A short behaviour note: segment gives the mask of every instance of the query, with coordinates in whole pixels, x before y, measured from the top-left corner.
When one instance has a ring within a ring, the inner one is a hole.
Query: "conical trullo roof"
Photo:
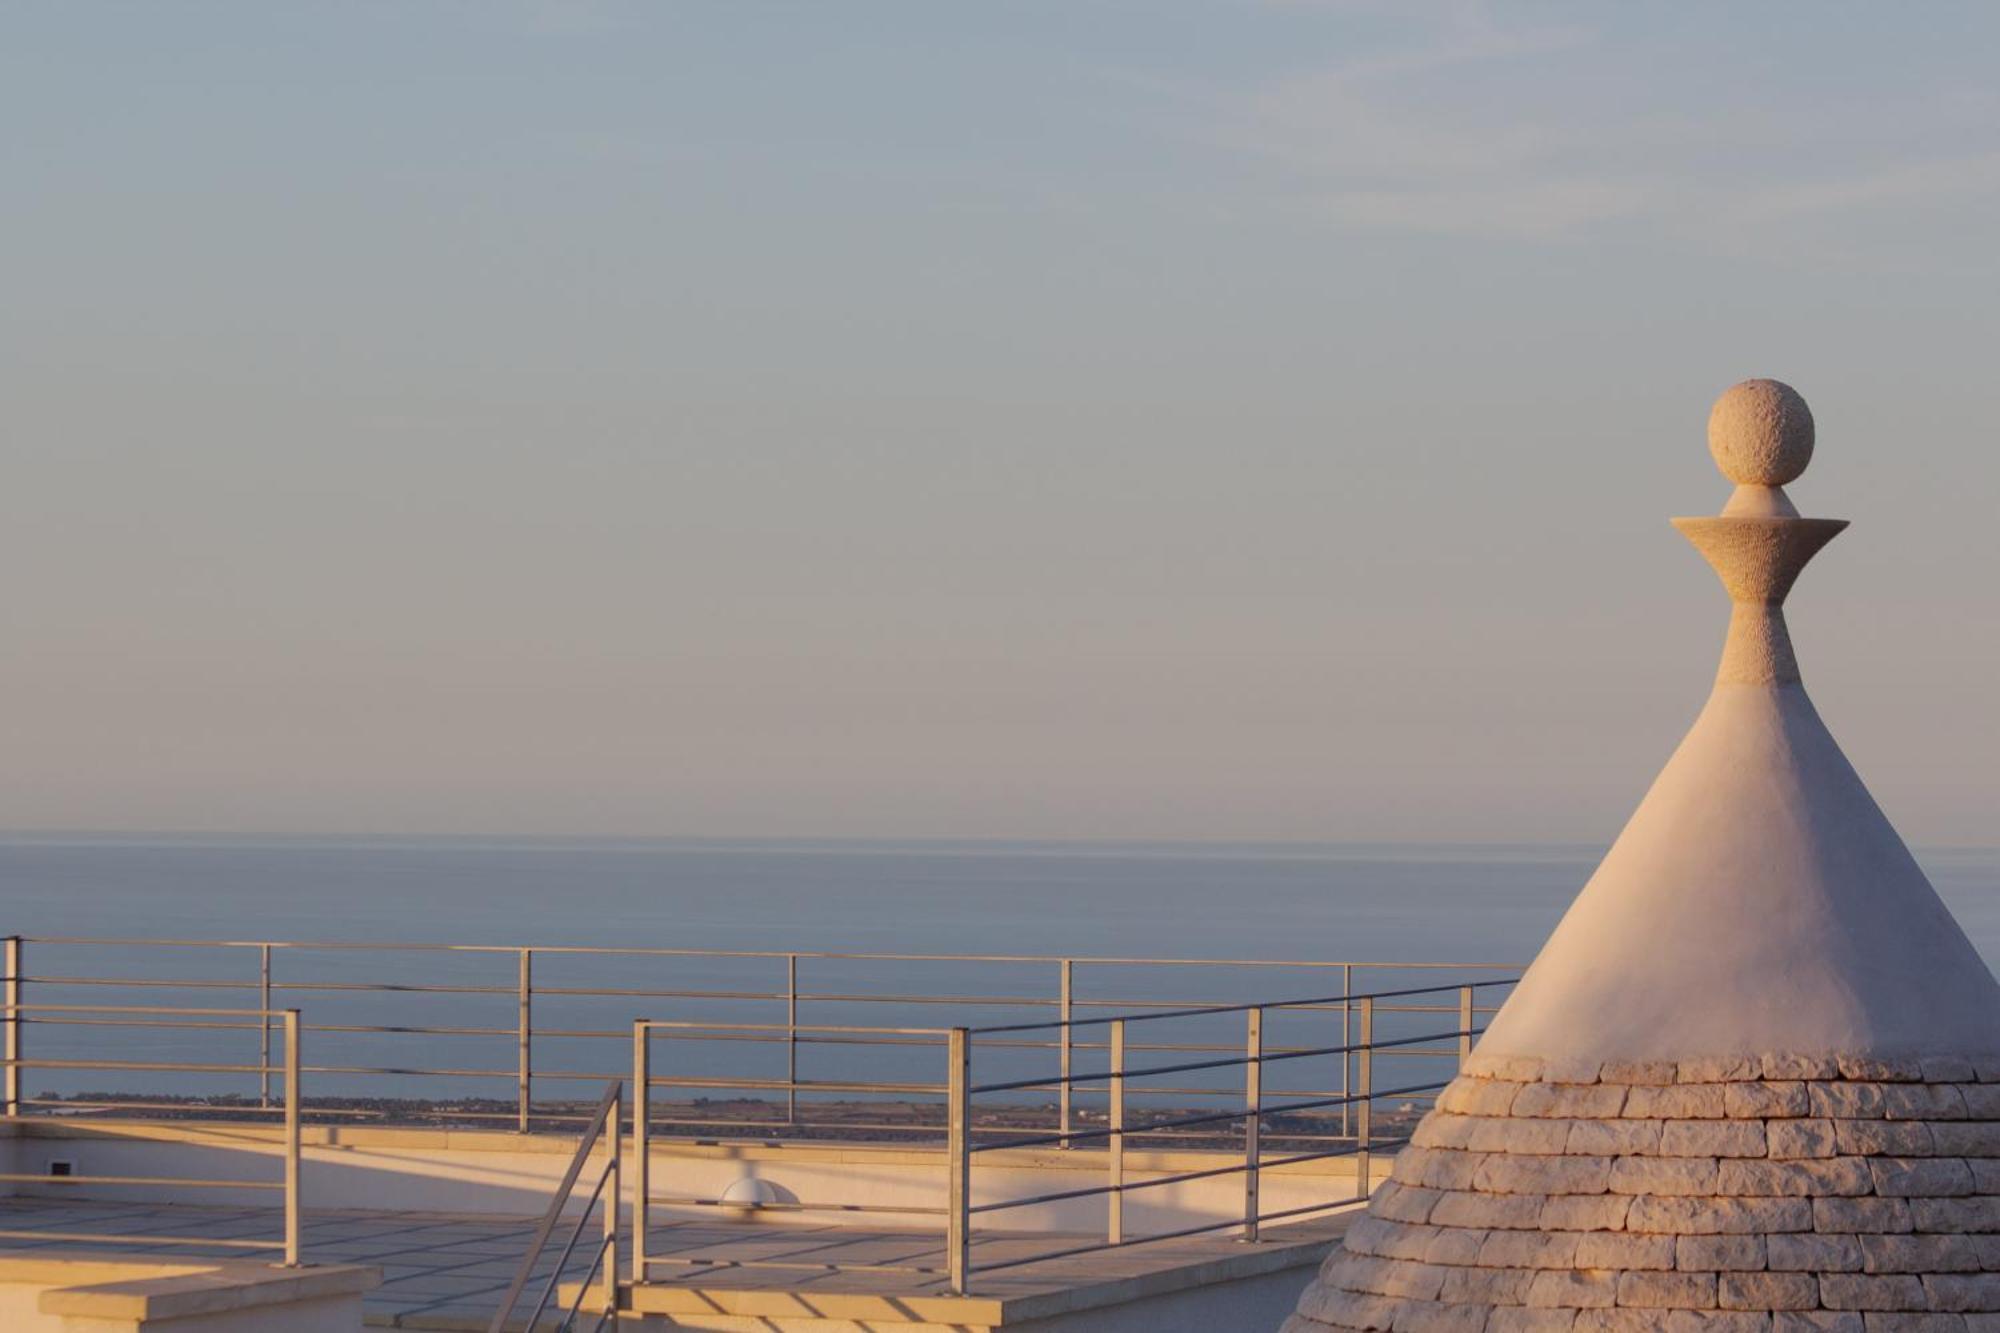
[[[2000,1333],[2000,988],[1824,726],[1801,684],[1781,606],[1800,569],[1846,523],[1800,517],[1783,490],[1811,459],[1814,425],[1803,399],[1782,383],[1753,379],[1728,390],[1710,415],[1710,450],[1737,489],[1719,517],[1674,521],[1719,573],[1734,605],[1721,668],[1706,706],[1603,862],[1313,1284],[1283,1333],[1372,1330],[1400,1333],[1679,1333]]]

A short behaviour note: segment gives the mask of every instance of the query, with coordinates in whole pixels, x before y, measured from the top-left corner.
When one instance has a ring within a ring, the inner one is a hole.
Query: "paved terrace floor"
[[[370,1265],[383,1270],[384,1284],[365,1299],[370,1326],[483,1333],[533,1235],[537,1219],[475,1214],[324,1210],[307,1214],[302,1242],[309,1262]],[[910,1274],[738,1267],[743,1261],[770,1260],[807,1265],[891,1265],[942,1268],[946,1254],[937,1234],[851,1227],[679,1221],[650,1230],[650,1256],[705,1261],[656,1267],[654,1284],[709,1298],[784,1292],[805,1295],[944,1296],[945,1280]],[[194,1244],[154,1243],[173,1236],[265,1240],[281,1234],[281,1212],[264,1208],[0,1198],[0,1230],[47,1232],[49,1240],[0,1239],[0,1251],[93,1250],[166,1258],[234,1253]],[[1016,1267],[974,1278],[979,1295],[1010,1301],[1242,1260],[1251,1248],[1224,1234],[1183,1239]],[[1100,1236],[994,1233],[974,1236],[974,1266],[1090,1243]],[[1269,1228],[1263,1251],[1323,1248],[1345,1223],[1345,1218]],[[131,1242],[82,1243],[66,1237],[82,1232],[134,1238]],[[548,1255],[527,1291],[530,1305],[554,1265]],[[565,1278],[582,1277],[583,1259],[572,1260]]]

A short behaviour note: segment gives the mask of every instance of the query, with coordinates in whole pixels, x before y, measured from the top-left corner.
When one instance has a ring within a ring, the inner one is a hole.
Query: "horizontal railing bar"
[[[133,1100],[116,1101],[58,1098],[24,1098],[19,1102],[23,1105],[70,1109],[141,1110],[183,1111],[188,1112],[208,1111],[234,1115],[258,1114],[284,1115],[283,1105],[263,1106],[246,1102],[238,1104],[191,1100],[180,1102],[153,1102]],[[303,1114],[339,1115],[375,1119],[384,1118],[388,1113],[378,1110],[361,1108],[317,1107],[303,1102],[301,1108]],[[510,1111],[505,1118],[514,1119],[516,1114]]]
[[[302,1024],[301,1031],[308,1033],[341,1034],[485,1036],[518,1038],[518,1028],[503,1028],[439,1026]],[[548,1035],[538,1028],[535,1035]]]
[[[967,1267],[969,1273],[991,1272],[1139,1245],[1243,1226],[1243,1218],[1232,1218],[1226,1221],[1168,1232],[1094,1243],[1050,1251],[1015,1259]]]
[[[573,988],[536,986],[535,994],[574,997],[680,999],[785,1002],[868,1003],[954,1005],[981,1007],[1057,1007],[1061,1001],[1036,997],[998,997],[913,994],[802,993],[795,998],[784,992],[708,990],[660,990],[640,988]],[[416,993],[516,995],[516,988],[504,986],[426,986],[389,983],[273,982],[269,990],[369,993]],[[23,976],[20,982],[81,987],[137,987],[163,989],[213,989],[260,990],[260,983],[205,979],[165,979]],[[1197,1000],[1073,999],[1072,1008],[1170,1011],[1160,1016],[1188,1013],[1225,1011],[1206,1008]],[[1273,1002],[1274,1006],[1300,1012],[1342,1012],[1347,1003],[1371,997],[1356,994],[1319,1001]],[[1377,1013],[1452,1013],[1453,1006],[1377,1006]],[[975,1030],[988,1033],[1007,1029],[1003,1026]],[[1480,1006],[1479,1012],[1496,1013],[1496,1007]],[[1513,984],[1512,980],[1476,984]],[[1029,1024],[1028,1028],[1054,1025]]]
[[[1237,1162],[1226,1166],[1127,1181],[1114,1185],[1102,1185],[1060,1192],[1000,1201],[970,1208],[968,1212],[977,1213],[998,1211],[1045,1203],[1115,1194],[1123,1194],[1139,1190],[1246,1172],[1252,1168],[1248,1162]]]
[[[1127,1089],[1128,1100],[1150,1099],[1169,1096],[1192,1096],[1207,1097],[1240,1095],[1241,1089],[1218,1087],[1170,1086],[1139,1089]],[[1082,1082],[1072,1084],[1072,1090],[1078,1092],[1102,1094],[1108,1092],[1108,1084]],[[1331,1095],[1335,1090],[1296,1089],[1288,1091],[1284,1095],[1302,1096]],[[1051,1106],[1056,1104],[1053,1100],[1030,1103],[1012,1103],[1012,1105],[1034,1105]]]
[[[1376,1052],[1392,1049],[1399,1055],[1434,1054],[1433,1050],[1404,1050],[1426,1041],[1466,1038],[1476,1038],[1484,1033],[1483,1027],[1468,1030],[1455,1030],[1394,1039],[1375,1039],[1357,1048],[1290,1049],[1258,1057],[1257,1063],[1275,1063],[1320,1055],[1345,1052],[1351,1049],[1364,1049]]]
[[[1129,1124],[1122,1130],[1080,1131],[1062,1137],[1070,1139],[1108,1137],[1115,1133],[1121,1133],[1128,1138],[1142,1137],[1148,1132],[1185,1128],[1195,1125],[1231,1122],[1247,1119],[1259,1113],[1247,1109],[1235,1110],[1180,1117],[1158,1122],[1150,1126]],[[1005,1145],[982,1145],[973,1151],[996,1150],[1004,1146],[1023,1146],[1009,1144]]]
[[[1263,1169],[1271,1169],[1346,1156],[1358,1156],[1360,1149],[1358,1144],[1347,1148],[1286,1155],[1261,1159],[1259,1166]],[[1407,1146],[1410,1140],[1406,1138],[1386,1141],[1377,1140],[1370,1145],[1370,1152],[1393,1151]]]
[[[515,988],[499,986],[462,986],[361,982],[274,982],[268,987],[272,991],[476,994],[511,995]],[[262,983],[199,979],[96,978],[60,975],[22,976],[21,983],[85,987],[139,987],[173,989],[221,989],[262,990]]]
[[[526,949],[539,954],[615,955],[637,957],[710,957],[784,959],[791,957],[867,961],[1045,963],[1068,961],[1078,966],[1208,966],[1327,969],[1348,967],[1373,970],[1519,970],[1521,964],[1488,962],[1420,962],[1206,958],[1167,958],[997,954],[886,953],[798,950],[736,950],[616,946],[542,945],[481,945],[404,942],[160,939],[72,936],[20,936],[24,943],[54,945],[186,948],[259,948],[337,951],[497,953],[515,955]]]
[[[1292,1102],[1264,1108],[1264,1114],[1282,1114],[1304,1110],[1348,1104],[1359,1101],[1373,1101],[1388,1097],[1434,1093],[1447,1087],[1449,1083],[1433,1083],[1379,1090],[1368,1093]]]
[[[708,1268],[736,1268],[847,1273],[897,1273],[930,1276],[945,1276],[946,1270],[938,1268],[900,1265],[838,1263],[814,1263],[792,1261],[728,1259],[648,1254],[644,1260],[648,1270],[659,1263]]]
[[[282,1009],[184,1007],[180,1006],[136,1006],[38,1003],[14,1004],[0,1003],[0,1013],[34,1014],[39,1012],[193,1016],[210,1015],[235,1018],[248,1017],[264,1017],[281,1018],[290,1011]],[[222,1028],[230,1025],[218,1024]]]
[[[945,1085],[916,1083],[876,1083],[810,1080],[766,1079],[735,1079],[719,1077],[661,1076],[647,1078],[647,1087],[713,1088],[751,1090],[785,1090],[794,1088],[804,1091],[894,1092],[942,1095],[947,1091]]]
[[[789,1040],[782,1027],[773,1032],[745,1033],[663,1032],[655,1034],[656,1039],[695,1042],[738,1042],[746,1044],[784,1044]],[[798,1045],[936,1046],[936,1038],[891,1036],[867,1037],[831,1035],[812,1036],[801,1035],[797,1040]],[[631,1032],[550,1029],[538,1027],[533,1030],[536,1037],[551,1039],[619,1039],[630,1042]],[[514,1036],[517,1030],[507,1029],[503,1035]],[[1054,1043],[1037,1045],[1047,1049],[1054,1049]]]
[[[783,1119],[756,1121],[653,1116],[648,1118],[648,1125],[691,1126],[708,1126],[746,1130],[783,1130],[796,1127],[823,1130],[871,1130],[942,1136],[946,1128],[943,1118],[932,1124],[904,1121],[858,1121],[815,1119],[802,1116],[794,1120]],[[1020,1126],[968,1126],[968,1133],[989,1135],[1018,1132]],[[1314,1136],[1299,1134],[1278,1134],[1279,1139],[1308,1139]],[[494,1113],[497,1118],[513,1120],[514,1112]],[[534,1112],[534,1119],[556,1119],[560,1117]],[[898,1147],[917,1146],[905,1142]]]
[[[262,1022],[246,1021],[210,1022],[140,1021],[129,1018],[104,1017],[100,1018],[25,1018],[20,1021],[25,1025],[127,1028],[156,1028],[201,1031],[261,1030]],[[299,1031],[307,1033],[344,1034],[490,1036],[518,1037],[518,1028],[448,1027],[389,1025],[327,1025],[302,1023]],[[537,1035],[551,1035],[538,1029]]]
[[[136,1029],[153,1028],[192,1031],[258,1031],[261,1023],[242,1021],[144,1021],[128,1018],[23,1018],[24,1025]],[[518,1038],[518,1028],[341,1024],[301,1024],[301,1032],[348,1035],[428,1035]],[[937,1043],[929,1039],[800,1035],[796,1044],[835,1046],[931,1046]],[[742,1035],[730,1033],[662,1032],[658,1039],[697,1042],[740,1042],[748,1044],[785,1044],[789,1038],[775,1033]],[[1161,1043],[1128,1045],[1128,1051],[1192,1053],[1233,1051],[1235,1046],[1216,1043]],[[1262,1058],[1265,1062],[1340,1053],[1361,1048],[1315,1047],[1273,1047]],[[629,1033],[537,1029],[535,1035],[544,1039],[629,1038]],[[1061,1080],[1049,1078],[982,1085],[971,1090],[976,1093],[1007,1091],[1039,1086],[1056,1086]],[[1247,1062],[1241,1055],[1233,1060],[1129,1071],[1129,1078]],[[990,1043],[981,1044],[988,1049],[1055,1050],[1058,1043]],[[1398,1050],[1398,1055],[1458,1058],[1456,1049]],[[1395,1041],[1372,1042],[1372,1050],[1458,1035],[1449,1033]],[[1068,1080],[1077,1087],[1103,1075],[1073,1074]],[[1077,1043],[1072,1050],[1102,1049],[1094,1044]]]
[[[972,1213],[1000,1211],[1039,1204],[1129,1192],[1247,1172],[1253,1168],[1247,1160],[1219,1167],[1129,1181],[1116,1185],[1104,1185],[1000,1201],[971,1208]],[[1356,1157],[1362,1149],[1356,1144],[1340,1149],[1259,1159],[1257,1169],[1266,1170],[1340,1157]],[[1371,1145],[1371,1151],[1381,1151],[1405,1146],[1409,1140],[1385,1142],[1378,1140]]]
[[[749,1120],[654,1116],[647,1119],[650,1126],[738,1130],[744,1133],[720,1136],[731,1140],[762,1141],[794,1129],[896,1133],[922,1137],[900,1141],[901,1148],[920,1148],[943,1135],[944,1122],[820,1119],[802,1116],[795,1119]],[[21,1104],[67,1110],[150,1111],[217,1114],[226,1116],[283,1115],[283,1106],[264,1107],[247,1103],[114,1101],[54,1098],[23,1098]],[[486,1111],[441,1107],[418,1107],[394,1113],[370,1108],[305,1105],[301,1113],[310,1116],[383,1120],[395,1113],[426,1120],[491,1120],[515,1123],[517,1110]],[[1353,1142],[1353,1136],[1266,1128],[1266,1142]],[[530,1111],[531,1120],[548,1124],[579,1124],[588,1119],[583,1113],[536,1108]],[[1179,1134],[1170,1129],[1128,1130],[1131,1137],[1213,1139],[1215,1135]],[[1019,1133],[1020,1125],[972,1125],[967,1132],[986,1136]],[[564,1076],[599,1081],[611,1075],[568,1075]],[[1213,1090],[1202,1090],[1205,1095],[1227,1095]]]
[[[1257,1219],[1259,1223],[1279,1220],[1308,1214],[1341,1211],[1351,1208],[1360,1201],[1352,1199],[1337,1199],[1325,1204],[1314,1204],[1298,1206],[1260,1214]]]
[[[408,1077],[497,1078],[514,1079],[519,1075],[516,1069],[495,1070],[447,1068],[342,1066],[307,1065],[302,1068],[302,1073],[313,1074],[374,1075]]]
[[[284,1242],[257,1241],[232,1239],[214,1239],[185,1235],[118,1234],[21,1230],[0,1230],[0,1239],[115,1245],[180,1245],[259,1250],[284,1250]]]
[[[712,1022],[695,1020],[637,1020],[635,1026],[649,1032],[657,1030],[666,1032],[692,1030],[700,1031],[865,1034],[948,1036],[951,1029],[916,1027],[879,1027],[856,1025],[826,1025]]]
[[[1123,1011],[1146,1009],[1186,1010],[1191,1013],[1226,1012],[1207,1009],[1202,1001],[1172,1000],[1079,1000],[1072,1001],[1072,1008],[1103,1008]],[[1348,1009],[1348,1000],[1356,1004],[1372,996],[1357,992],[1352,994],[1311,1001],[1270,1001],[1269,1005],[1287,1012],[1340,1014]],[[1454,1014],[1460,1012],[1457,1005],[1376,1005],[1376,1013],[1414,1014],[1419,1013]],[[1498,1006],[1479,1006],[1481,1012],[1498,1012]],[[1241,1007],[1246,1008],[1264,1007],[1252,1002]],[[1511,978],[1502,984],[1515,984]],[[1454,991],[1458,987],[1441,988]]]
[[[1211,1060],[1124,1070],[1125,1080],[1218,1068],[1228,1068],[1331,1055],[1391,1049],[1418,1043],[1468,1035],[1461,1030],[1407,1038],[1316,1048],[1295,1048],[1254,1056],[1242,1054]],[[974,1095],[1035,1088],[1105,1082],[1113,1076],[1109,1071],[1068,1074],[979,1085],[968,1090]],[[1478,1029],[1469,1035],[1478,1035]]]
[[[1382,1098],[1437,1090],[1447,1084],[1428,1084],[1315,1100],[1227,1112],[1219,1112],[1158,1122],[1151,1126],[1127,1126],[1124,1130],[1100,1129],[1069,1131],[994,1144],[975,1145],[967,1150],[974,1153],[997,1151],[1002,1149],[1107,1138],[1117,1132],[1129,1138],[1142,1137],[1151,1132],[1194,1125],[1246,1119],[1254,1115],[1262,1117],[1318,1107],[1378,1100]]]
[[[882,1030],[890,1035],[876,1036],[861,1035],[874,1031],[869,1029],[857,1029],[850,1035],[805,1035],[802,1028],[797,1045],[852,1045],[871,1046],[934,1047],[940,1044],[938,1037],[898,1035],[891,1030]],[[785,1044],[787,1040],[783,1028],[768,1032],[734,1033],[662,1032],[651,1034],[658,1040],[697,1042],[727,1041],[748,1044]],[[548,1035],[538,1028],[535,1035]]]
[[[885,1036],[800,1035],[797,1045],[910,1047],[936,1045],[935,1039]],[[770,1033],[659,1033],[659,1039],[692,1042],[740,1042],[746,1044],[784,1044],[789,1040],[783,1028],[775,1025]],[[1126,1045],[1128,1053],[1141,1051],[1187,1053],[1236,1051],[1239,1043],[1133,1043]],[[534,1028],[536,1038],[572,1040],[630,1040],[630,1031]],[[1059,1051],[1062,1043],[998,1039],[979,1042],[980,1050]],[[1314,1054],[1327,1049],[1275,1045],[1266,1049],[1272,1054],[1291,1052]],[[1102,1043],[1079,1041],[1071,1044],[1071,1050],[1077,1052],[1109,1049]],[[1431,1051],[1400,1050],[1403,1055],[1442,1055],[1457,1058],[1456,1048]],[[516,1037],[517,1029],[493,1029],[492,1035]],[[310,1028],[305,1030],[346,1030]]]
[[[313,982],[305,981],[281,982],[273,981],[271,991],[336,993],[347,992],[491,995],[515,995],[515,987],[458,985],[355,982]]]
[[[843,1212],[901,1214],[928,1216],[944,1216],[949,1209],[939,1206],[905,1206],[858,1204],[825,1204],[783,1201],[756,1202],[686,1197],[648,1196],[648,1204],[687,1207],[719,1207],[749,1211],[796,1212]]]
[[[536,984],[534,990],[537,995],[608,998],[704,999],[764,1001],[782,1001],[789,998],[786,992],[718,990],[559,987]]]
[[[264,1072],[266,1067],[254,1065],[118,1061],[60,1060],[16,1058],[12,1059],[0,1058],[0,1068],[90,1070],[123,1070],[139,1072],[166,1072],[256,1074]]]
[[[259,982],[252,981],[189,979],[105,978],[25,975],[18,979],[24,984],[106,987],[148,987],[152,988],[260,990]]]
[[[284,1183],[276,1181],[244,1181],[189,1178],[117,1176],[98,1175],[88,1176],[56,1176],[21,1173],[0,1173],[0,1182],[46,1184],[61,1186],[138,1186],[153,1185],[180,1188],[237,1188],[263,1190],[284,1190]]]
[[[167,1029],[189,1031],[259,1031],[263,1025],[261,1021],[223,1021],[175,1020],[151,1021],[129,1016],[89,1018],[22,1018],[17,1021],[23,1026],[49,1026],[100,1027],[120,1030],[141,1029]]]
[[[1089,1082],[1104,1082],[1113,1076],[1108,1071],[1057,1075],[977,1085],[968,1090],[971,1094],[976,1095],[1041,1088],[1052,1088]],[[1239,1066],[1249,1062],[1245,1057],[1240,1056],[1130,1071],[1125,1077],[1135,1078],[1147,1075],[1160,1075]]]
[[[1048,1252],[1021,1258],[968,1267],[968,1273],[991,1272],[1042,1262],[1198,1235],[1216,1231],[1243,1227],[1246,1218],[1233,1217],[1226,1220],[1187,1228]],[[1351,1206],[1358,1201],[1344,1199],[1259,1214],[1253,1219],[1259,1223],[1310,1213],[1330,1212]]]
[[[1517,984],[1517,979],[1509,978],[1467,982],[1456,985],[1406,989],[1362,994],[1346,994],[1177,1009],[1125,1017],[1109,1016],[1034,1023],[995,1025],[969,1029],[971,1035],[1108,1025],[1117,1021],[1136,1022],[1155,1021],[1160,1019],[1249,1012],[1253,1010],[1278,1011],[1316,1006],[1338,1006],[1342,1003],[1461,991],[1475,988]]]

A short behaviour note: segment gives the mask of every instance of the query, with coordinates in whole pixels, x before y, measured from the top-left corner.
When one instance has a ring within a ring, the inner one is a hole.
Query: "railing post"
[[[301,1126],[302,1108],[301,1087],[300,1010],[288,1008],[284,1013],[285,1060],[284,1065],[285,1100],[284,1117],[285,1139],[284,1193],[285,1205],[285,1265],[296,1268],[301,1262],[302,1203],[301,1196]]]
[[[15,1117],[21,1113],[22,1070],[20,1064],[23,1048],[22,1034],[23,1016],[20,1007],[22,1000],[22,966],[24,951],[22,938],[18,934],[4,938],[4,1002],[7,1009],[5,1027],[5,1049],[4,1100],[6,1117]]]
[[[1073,1091],[1070,1081],[1072,1070],[1072,1022],[1074,993],[1073,960],[1065,958],[1059,962],[1059,1076],[1059,1132],[1066,1136],[1073,1132]],[[1072,1147],[1071,1141],[1065,1137],[1058,1147],[1065,1150]]]
[[[1115,1245],[1123,1242],[1124,1131],[1126,1115],[1124,1074],[1126,1036],[1124,1019],[1115,1019],[1110,1025],[1109,1091],[1107,1157],[1108,1242]]]
[[[1351,1017],[1353,986],[1353,964],[1342,964],[1342,1022],[1341,1044],[1344,1049],[1353,1045]],[[1343,1049],[1340,1090],[1341,1102],[1341,1133],[1343,1137],[1351,1132],[1351,1106],[1346,1099],[1351,1096],[1351,1080],[1352,1052]]]
[[[1464,1068],[1473,1048],[1475,1018],[1474,999],[1474,988],[1468,985],[1461,988],[1459,999],[1459,1017],[1460,1023],[1459,1046],[1460,1073]]]
[[[1365,1199],[1372,1193],[1372,1049],[1374,1022],[1374,1001],[1372,996],[1359,1000],[1357,1081],[1354,1093],[1356,1115],[1357,1157],[1357,1199]]]
[[[1264,1048],[1263,1025],[1264,1012],[1260,1007],[1247,1012],[1245,1095],[1246,1114],[1245,1127],[1245,1207],[1243,1241],[1252,1242],[1259,1240],[1262,1074]]]
[[[259,1008],[264,1012],[260,1018],[260,1107],[268,1109],[270,1105],[271,1083],[271,1021],[272,953],[270,945],[262,944],[260,950]]]
[[[633,1201],[632,1250],[632,1275],[635,1285],[647,1281],[647,1239],[650,1205],[649,1116],[651,1075],[650,1032],[644,1020],[636,1020],[633,1029],[633,1072],[631,1088]]]
[[[519,951],[517,1049],[517,1132],[528,1133],[532,1095],[532,949],[524,948]]]
[[[795,1125],[797,1117],[798,1041],[797,1035],[798,1017],[798,954],[790,953],[787,960],[787,1125]]]
[[[618,1324],[619,1222],[622,1206],[623,1186],[621,1118],[624,1098],[615,1094],[605,1129],[609,1156],[607,1196],[603,1202],[605,1250],[603,1261],[602,1288],[605,1311],[609,1312],[613,1328]]]
[[[970,1241],[970,1066],[969,1031],[962,1027],[954,1027],[948,1036],[948,1116],[947,1137],[948,1181],[947,1242],[949,1275],[953,1294],[967,1294]]]

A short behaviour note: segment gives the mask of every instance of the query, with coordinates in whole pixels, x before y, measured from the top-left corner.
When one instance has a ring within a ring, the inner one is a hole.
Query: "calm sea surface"
[[[534,964],[537,1098],[581,1095],[628,1062],[633,1018],[782,1024],[786,959],[563,955],[550,946],[831,952],[1513,964],[1529,961],[1595,865],[1602,849],[1576,846],[1022,844],[260,839],[0,837],[0,934],[199,940],[436,943],[541,947]],[[510,1098],[514,1091],[517,955],[299,950],[274,952],[275,1006],[303,1008],[316,1089],[343,1095]],[[800,962],[801,1021],[810,1024],[949,1026],[1050,1020],[1057,975],[1049,964],[974,964],[810,958]],[[26,965],[31,1003],[255,1006],[257,948],[171,950],[32,943]],[[1308,968],[1098,967],[1078,968],[1079,1014],[1127,1012],[1130,1003],[1235,1003],[1338,994],[1339,975]],[[200,1034],[54,1025],[27,1029],[33,1056],[199,1060],[255,1058],[257,1036]],[[1923,850],[1918,856],[1988,962],[2000,964],[2000,850]],[[781,1077],[786,1046],[684,1041],[661,1060],[687,1072]],[[801,1050],[803,1077],[909,1077],[926,1055],[831,1044]],[[36,1091],[55,1096],[120,1087],[132,1075],[31,1070]],[[207,1094],[253,1087],[241,1074],[218,1081],[148,1074],[149,1090]],[[1389,969],[1356,978],[1356,992],[1435,983],[1441,976]],[[1324,1015],[1294,1010],[1284,1039],[1325,1046]],[[1239,1042],[1233,1015],[1175,1036]],[[989,996],[994,1004],[887,1003],[890,996]],[[88,977],[149,978],[151,986],[120,989],[60,981]],[[995,1074],[1034,1068],[1037,1055],[996,1052]],[[392,1073],[413,1066],[465,1070],[449,1080]],[[459,1035],[359,1029],[454,1027]],[[1420,1014],[1421,1031],[1452,1026]]]
[[[1526,961],[1593,869],[1602,848],[1553,845],[1228,845],[223,839],[0,837],[0,933],[664,947],[1334,959]],[[2000,959],[2000,849],[1919,851],[1939,890],[1989,960]]]

